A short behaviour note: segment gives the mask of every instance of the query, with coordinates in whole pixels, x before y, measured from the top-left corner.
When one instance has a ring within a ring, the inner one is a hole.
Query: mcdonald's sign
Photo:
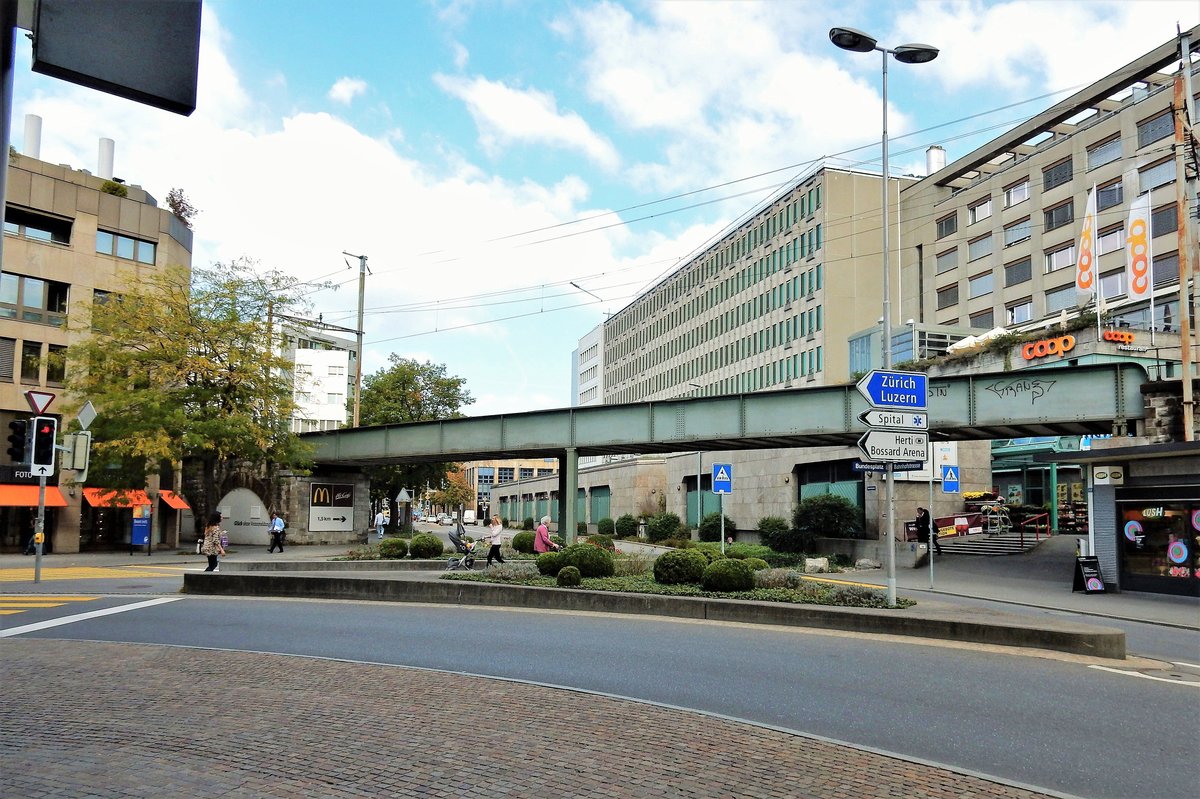
[[[309,532],[327,532],[350,531],[354,529],[354,497],[353,484],[314,483],[310,484]]]

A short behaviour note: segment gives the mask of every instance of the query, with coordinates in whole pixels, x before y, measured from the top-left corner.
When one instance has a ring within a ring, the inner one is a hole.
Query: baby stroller
[[[456,530],[451,530],[448,535],[451,542],[461,557],[451,557],[448,561],[447,570],[472,570],[475,557],[476,541],[465,541],[465,530],[459,521]]]

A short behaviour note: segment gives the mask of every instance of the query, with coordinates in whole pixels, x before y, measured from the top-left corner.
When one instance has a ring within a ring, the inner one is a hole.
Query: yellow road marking
[[[0,609],[17,609],[40,608],[47,608],[58,607],[67,603],[61,602],[8,602],[0,601]]]
[[[41,580],[48,580],[110,579],[115,578],[175,576],[173,572],[152,570],[144,567],[131,567],[115,568],[79,567],[47,568],[41,569]],[[0,569],[0,583],[9,582],[29,582],[33,580],[35,570],[31,568]]]
[[[816,577],[808,575],[803,575],[802,579],[811,581],[841,585],[846,585],[870,588],[879,589],[883,589],[886,587],[877,584],[844,580],[830,578]]]
[[[5,603],[29,601],[35,602],[40,601],[55,601],[62,602],[85,601],[92,601],[98,597],[91,595],[66,595],[46,594],[26,595],[0,595],[0,601]]]

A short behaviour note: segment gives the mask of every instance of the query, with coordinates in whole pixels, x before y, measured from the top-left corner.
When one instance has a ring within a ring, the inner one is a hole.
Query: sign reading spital
[[[354,526],[353,509],[353,484],[311,483],[310,488],[310,513],[308,530],[312,532],[339,532],[352,531]]]

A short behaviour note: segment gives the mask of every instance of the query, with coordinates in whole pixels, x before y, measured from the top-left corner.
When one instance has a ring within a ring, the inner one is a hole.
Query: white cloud
[[[354,98],[365,93],[367,89],[367,83],[361,79],[346,77],[342,77],[336,81],[329,91],[327,96],[331,100],[348,106]]]
[[[619,161],[619,155],[611,143],[593,131],[582,117],[575,113],[560,113],[553,95],[535,90],[519,90],[502,83],[478,77],[472,79],[438,74],[434,80],[442,89],[466,104],[478,128],[481,145],[490,153],[497,153],[503,148],[516,145],[546,145],[578,152],[603,168],[614,169]]]

